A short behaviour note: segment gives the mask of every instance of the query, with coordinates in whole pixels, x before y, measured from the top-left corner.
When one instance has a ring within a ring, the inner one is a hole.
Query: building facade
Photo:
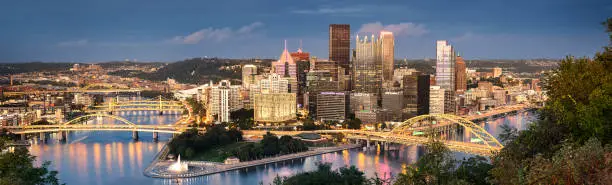
[[[285,47],[278,61],[274,62],[272,62],[272,72],[290,80],[289,82],[290,86],[289,87],[289,91],[293,93],[297,93],[299,91],[297,83],[298,75],[297,70],[297,64],[293,59],[293,58],[288,51],[286,47],[286,41],[285,43]]]
[[[350,96],[350,111],[353,113],[364,110],[371,110],[376,109],[378,108],[377,103],[377,98],[376,94],[370,93],[351,93]]]
[[[306,83],[307,89],[307,104],[306,106],[311,114],[315,114],[316,117],[317,109],[317,105],[318,107],[317,101],[318,95],[322,92],[333,92],[338,91],[338,82],[333,80],[330,73],[327,71],[320,71],[314,70],[307,73]]]
[[[444,92],[446,91],[439,86],[430,86],[429,106],[429,114],[444,114],[445,107],[444,98]]]
[[[403,118],[404,104],[401,102],[404,102],[404,93],[401,91],[397,91],[393,92],[384,92],[382,95],[382,108],[389,111],[389,119],[391,120],[385,120],[388,121],[401,121]],[[416,104],[414,107],[415,111],[414,111],[416,114]]]
[[[317,95],[316,112],[316,119],[321,121],[332,120],[337,121],[344,120],[346,117],[347,94],[343,92],[322,92]]]
[[[236,85],[232,86],[230,82],[226,80],[221,80],[218,85],[211,88],[211,96],[208,103],[209,107],[210,114],[217,118],[215,120],[222,122],[230,122],[230,112],[243,108],[242,99],[240,96],[240,87],[242,86]]]
[[[418,79],[417,90],[417,115],[422,115],[429,114],[429,110],[430,104],[429,106],[430,88],[431,84],[430,83],[430,75],[419,75],[417,81]]]
[[[381,43],[381,50],[382,72],[382,77],[384,81],[390,81],[393,79],[394,65],[394,37],[392,32],[385,31],[381,31],[380,34],[379,38]]]
[[[339,66],[345,69],[350,69],[350,46],[351,48],[350,39],[350,24],[330,24],[329,29],[329,59],[338,63]]]
[[[463,92],[467,90],[467,80],[466,65],[462,57],[461,56],[457,56],[456,58],[455,82],[456,83],[455,87],[455,91],[459,91]]]
[[[447,90],[455,91],[455,85],[454,81],[455,75],[454,76],[455,70],[455,55],[453,47],[445,40],[437,40],[436,69],[436,86],[440,86],[440,88]]]
[[[382,63],[380,55],[381,44],[379,40],[376,40],[376,37],[372,36],[370,41],[366,35],[361,41],[359,35],[356,38],[356,52],[355,50],[356,57],[353,63],[353,91],[361,93],[375,93],[380,94],[382,86]]]
[[[502,68],[498,67],[494,67],[492,70],[492,73],[493,77],[499,77],[502,73]]]
[[[247,88],[247,90],[250,86],[250,85],[255,83],[255,77],[257,74],[257,68],[255,65],[247,64],[242,67],[242,84],[243,88]]]
[[[278,123],[290,121],[296,119],[297,108],[296,103],[296,93],[264,93],[262,94],[256,94],[253,99],[254,101],[254,121],[261,123]]]
[[[339,70],[338,65],[336,61],[328,60],[324,60],[314,57],[310,60],[311,62],[311,70],[322,71],[328,71],[331,75],[331,76],[334,81],[338,81]]]

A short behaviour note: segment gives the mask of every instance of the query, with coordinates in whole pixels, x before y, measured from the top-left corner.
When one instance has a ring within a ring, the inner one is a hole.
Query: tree
[[[489,176],[489,171],[494,167],[488,162],[487,158],[480,156],[475,156],[477,157],[472,157],[468,159],[464,159],[460,164],[460,165],[456,170],[456,174],[457,178],[470,184],[479,185],[486,185],[491,184],[488,182]]]
[[[348,129],[361,129],[362,121],[358,118],[354,118],[356,119],[350,119],[345,121],[344,123]]]
[[[308,131],[312,130],[316,130],[317,128],[317,127],[314,122],[315,121],[311,119],[307,119],[303,121],[303,124],[302,129]]]
[[[603,147],[601,142],[594,138],[581,146],[576,143],[565,142],[563,147],[556,152],[552,158],[546,158],[541,155],[538,155],[529,161],[529,170],[526,176],[526,182],[530,184],[609,184],[612,179],[612,146],[610,145]]]
[[[269,132],[267,132],[266,135],[264,135],[262,140],[261,143],[263,146],[263,153],[268,156],[270,155],[274,155],[278,154],[279,150],[278,143],[278,137],[277,137]]]
[[[455,179],[454,178],[453,170],[456,162],[453,157],[449,149],[440,142],[433,140],[426,144],[425,143],[426,152],[415,164],[411,165],[406,169],[406,173],[400,174],[395,184],[397,185],[420,184],[448,184]]]
[[[253,118],[254,114],[253,109],[240,109],[230,113],[230,119],[231,119],[234,126],[239,128],[243,130],[247,130],[252,128],[254,126],[254,122]]]
[[[35,156],[30,155],[28,150],[23,147],[18,147],[12,152],[0,152],[0,184],[3,185],[22,184],[51,185],[56,185],[60,183],[57,177],[58,171],[53,171],[48,169],[51,163],[47,161],[43,163],[40,167],[35,167],[33,164]],[[6,144],[9,140],[6,133],[0,133],[0,150],[4,151],[7,147]]]
[[[490,171],[492,183],[499,184],[598,184],[596,179],[605,179],[610,177],[608,170],[608,174],[597,173],[602,169],[597,165],[606,163],[601,156],[607,156],[608,160],[612,155],[609,150],[599,150],[612,141],[612,63],[612,51],[609,46],[604,47],[604,51],[596,54],[594,59],[586,58],[577,58],[570,56],[561,61],[558,68],[545,76],[543,86],[547,91],[548,99],[544,108],[539,111],[539,118],[525,130],[519,132],[506,129],[501,136],[506,146],[492,158],[494,167]],[[610,41],[612,45],[612,18],[609,18],[606,23],[608,32],[611,37]],[[582,163],[585,161],[597,161],[597,163]],[[582,166],[587,166],[587,174]]]

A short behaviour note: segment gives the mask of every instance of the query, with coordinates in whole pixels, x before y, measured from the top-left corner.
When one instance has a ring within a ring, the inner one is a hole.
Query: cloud
[[[58,43],[57,45],[63,47],[81,46],[87,45],[90,42],[86,39],[82,39],[80,40],[66,41]]]
[[[384,25],[380,22],[374,22],[372,23],[367,23],[362,25],[358,32],[359,33],[371,33],[376,34],[383,30],[393,32],[395,36],[404,36],[408,37],[410,36],[417,37],[425,34],[429,32],[423,24],[417,24],[410,22],[404,22],[404,23]]]
[[[347,14],[363,12],[365,8],[355,7],[348,7],[334,8],[324,7],[320,7],[316,9],[313,9],[292,10],[291,13],[300,14],[314,14],[318,15],[329,14]]]
[[[200,30],[185,36],[176,36],[170,40],[175,43],[186,44],[196,44],[201,42],[207,40],[218,42],[231,38],[248,36],[254,33],[256,29],[263,26],[263,23],[259,22],[255,22],[248,25],[243,26],[238,29],[234,30],[228,27],[222,28],[213,28],[211,27]]]

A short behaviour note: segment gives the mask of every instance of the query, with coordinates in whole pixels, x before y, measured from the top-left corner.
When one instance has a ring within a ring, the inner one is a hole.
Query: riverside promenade
[[[346,144],[344,145],[329,147],[320,147],[312,148],[305,152],[283,155],[275,157],[270,157],[258,160],[241,162],[234,164],[227,164],[214,162],[198,161],[185,161],[189,166],[190,171],[188,172],[178,174],[174,173],[169,173],[159,168],[165,168],[173,162],[167,161],[163,161],[168,153],[166,146],[155,157],[149,166],[145,170],[143,175],[154,178],[185,178],[203,176],[228,171],[236,170],[250,167],[279,162],[306,157],[350,149],[359,147],[362,145],[354,144]],[[192,169],[198,169],[196,170],[190,170]]]

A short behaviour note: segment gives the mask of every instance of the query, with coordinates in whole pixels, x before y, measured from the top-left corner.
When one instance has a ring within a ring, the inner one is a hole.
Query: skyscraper
[[[394,37],[392,32],[382,31],[380,33],[379,39],[381,43],[381,50],[382,64],[383,72],[382,70],[383,76],[383,80],[386,81],[391,81],[393,77],[394,67]]]
[[[329,59],[336,62],[341,67],[345,69],[349,69],[350,67],[350,24],[330,24],[329,29]]]
[[[454,61],[455,56],[453,47],[445,40],[437,40],[437,53],[436,58],[437,56],[436,67],[436,85],[443,89],[455,91],[454,75],[455,71],[455,59]]]
[[[255,83],[255,75],[257,75],[257,68],[255,65],[247,64],[242,67],[242,87],[249,89],[250,85]]]
[[[455,89],[457,91],[466,91],[467,89],[467,82],[466,65],[461,56],[457,56],[456,59],[455,81],[456,82]]]
[[[367,36],[360,40],[359,36],[356,36],[356,56],[353,62],[353,92],[370,93],[378,93],[382,86],[382,64],[380,55],[381,51],[380,49],[381,45],[380,40],[376,40],[376,37],[372,36],[370,41]]]
[[[318,105],[317,104],[317,97],[320,92],[333,92],[338,91],[338,82],[333,80],[329,71],[323,70],[312,70],[307,73],[306,82],[308,98],[307,105],[308,109],[312,115],[317,113],[316,109]]]
[[[429,106],[430,86],[430,75],[419,75],[418,77],[417,92],[417,114],[420,115],[429,114],[429,110],[430,104]]]
[[[298,92],[297,81],[298,77],[297,72],[297,65],[293,58],[287,50],[286,41],[285,42],[285,46],[283,51],[278,61],[274,62],[272,62],[272,67],[274,72],[282,77],[289,78],[290,80],[290,85],[289,89],[291,93],[296,93]]]
[[[455,92],[455,57],[455,53],[453,48],[447,41],[443,40],[437,40],[437,48],[436,75],[436,86],[439,86],[443,93],[444,104],[443,108],[443,113],[451,114],[455,112],[456,107]],[[430,104],[430,110],[432,110],[431,106],[434,106]]]
[[[229,122],[230,116],[230,112],[243,108],[243,105],[240,96],[239,92],[240,86],[232,86],[230,82],[226,80],[221,80],[218,85],[211,88],[211,96],[209,104],[209,110],[211,115],[217,115],[217,121],[222,122]]]

